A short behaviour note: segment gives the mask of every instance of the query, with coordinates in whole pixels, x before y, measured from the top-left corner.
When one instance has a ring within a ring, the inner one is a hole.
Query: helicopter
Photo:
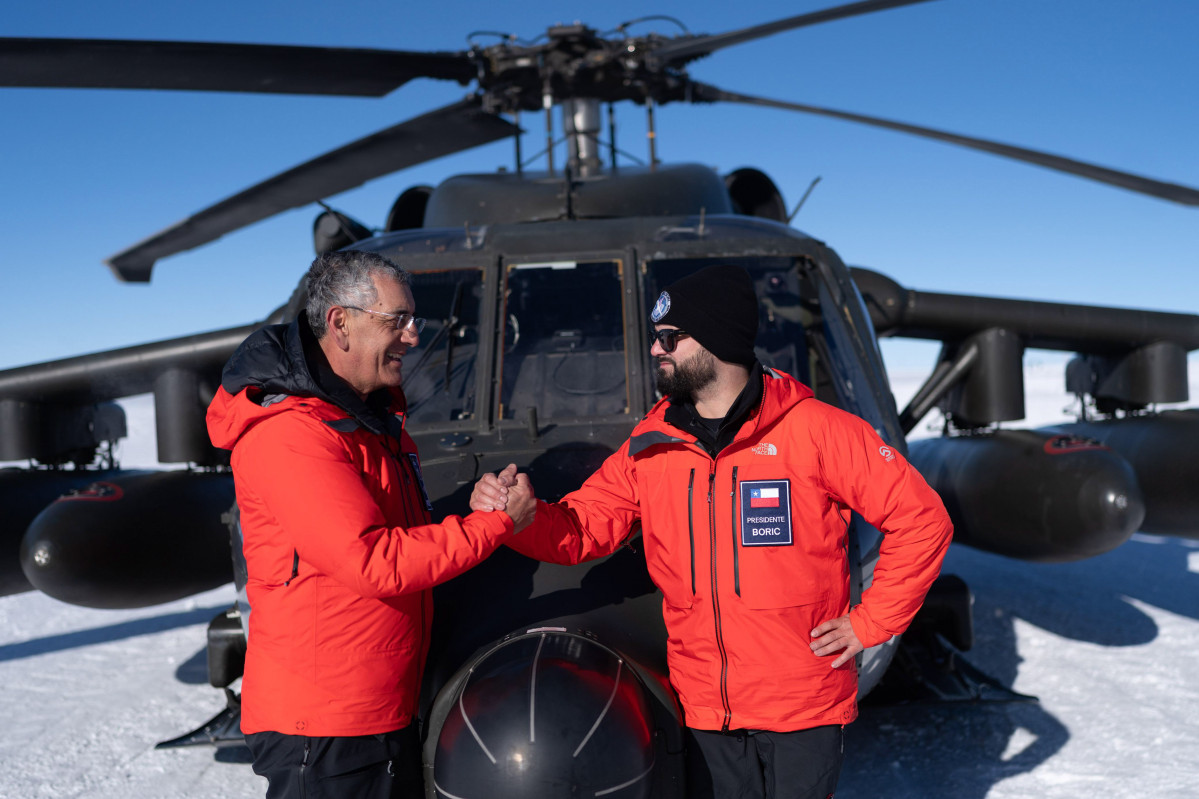
[[[493,141],[510,140],[516,166],[502,173],[462,175],[400,193],[381,236],[330,208],[315,223],[316,248],[365,247],[394,256],[414,270],[416,294],[433,321],[405,382],[437,512],[460,510],[472,479],[513,459],[530,470],[541,495],[553,498],[579,483],[619,442],[652,400],[645,349],[647,304],[671,279],[717,259],[747,266],[763,298],[760,358],[813,384],[821,396],[865,416],[896,448],[934,406],[945,414],[947,435],[910,446],[912,459],[947,498],[964,543],[1026,559],[1066,560],[1110,550],[1140,528],[1187,535],[1197,514],[1177,485],[1150,496],[1163,479],[1143,471],[1140,458],[1178,471],[1197,424],[1193,414],[1153,415],[1152,405],[1185,401],[1187,353],[1199,347],[1199,319],[1191,315],[917,292],[871,270],[849,270],[833,249],[788,225],[791,215],[771,177],[752,167],[721,174],[701,165],[660,163],[652,149],[645,166],[621,165],[604,106],[624,101],[643,106],[651,133],[655,108],[681,102],[774,103],[689,78],[690,62],[715,50],[776,33],[919,3],[867,1],[715,36],[603,34],[579,23],[555,26],[529,45],[509,40],[456,53],[399,53],[400,72],[477,84],[476,93],[365,140],[197,216],[109,260],[125,280],[148,281],[155,260],[258,220],[258,201],[293,178],[327,180],[303,205],[338,192],[348,182],[413,159],[402,138],[415,138],[422,159]],[[45,506],[24,536],[23,566],[39,588],[68,601],[108,607],[158,602],[228,581],[231,495],[220,455],[206,446],[199,415],[225,357],[255,324],[0,372],[0,458],[77,466],[123,434],[123,419],[106,400],[153,390],[161,460],[196,466],[175,474],[43,468],[15,475],[7,504],[32,495],[35,480],[72,493]],[[662,684],[652,587],[639,578],[636,547],[582,571],[560,571],[497,560],[444,591],[443,637],[427,688],[429,782],[444,792],[465,791],[446,782],[489,773],[454,715],[455,704],[520,702],[503,679],[472,681],[471,674],[505,674],[547,640],[558,662],[611,680],[615,663],[634,673],[625,719],[653,730],[629,764],[653,796],[677,793],[677,714]],[[1026,346],[1080,353],[1070,369],[1074,392],[1091,400],[1091,418],[1054,431],[999,431],[993,426],[1023,417],[1019,365]],[[103,44],[70,67],[81,43],[0,41],[3,58],[28,59],[51,74],[21,85],[57,85],[86,62],[90,80],[113,86],[147,74],[135,59],[170,46]],[[889,392],[874,332],[941,341],[937,367],[914,401],[900,412]],[[209,678],[220,688],[236,680],[241,626],[233,610],[209,626]],[[1001,488],[1022,493],[1032,506],[1058,508],[1099,487],[1084,511],[1034,522],[1002,514],[1019,503],[999,488],[980,495],[980,477],[1000,464],[1017,477]],[[929,629],[968,649],[968,594],[948,582],[927,613]],[[567,157],[536,171],[525,168],[520,127],[544,120],[551,140],[558,113],[566,131]],[[1074,163],[1057,165],[1175,202],[1195,204],[1199,191]],[[498,580],[488,570],[523,577],[495,618],[475,619],[460,598]],[[880,683],[899,646],[868,652],[862,663],[863,693]],[[858,591],[868,584],[872,533],[859,523],[853,536]],[[174,66],[153,72],[155,82],[197,73],[184,46]],[[174,545],[154,550],[148,535],[168,522],[180,527]],[[303,299],[297,292],[266,321],[294,317]],[[996,690],[977,675],[963,675],[960,692]],[[197,736],[213,739],[229,714]],[[84,549],[78,530],[105,546]],[[374,162],[392,148],[399,161]],[[178,514],[189,501],[202,511]],[[112,62],[107,78],[95,65]]]

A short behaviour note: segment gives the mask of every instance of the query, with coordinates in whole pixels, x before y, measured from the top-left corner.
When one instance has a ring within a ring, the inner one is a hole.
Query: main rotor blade
[[[705,102],[732,102],[776,108],[836,118],[938,140],[1063,172],[1139,193],[1186,205],[1199,206],[1199,189],[1149,178],[1043,152],[860,114],[730,92],[711,85],[694,82],[690,84],[692,101]]]
[[[416,77],[450,79],[466,84],[476,76],[476,67],[465,53],[413,52],[369,49],[165,41],[11,38],[0,38],[0,86],[29,87],[153,89],[359,96],[383,96]]]
[[[365,137],[266,180],[184,220],[105,261],[122,281],[148,282],[155,260],[196,247],[280,212],[322,199],[407,167],[513,135],[517,127],[496,114],[483,111],[477,98],[469,98]]]
[[[653,49],[652,57],[662,64],[684,62],[705,56],[719,49],[797,28],[918,3],[929,2],[929,0],[864,0],[858,2],[800,15],[720,34],[707,35],[677,40]]]

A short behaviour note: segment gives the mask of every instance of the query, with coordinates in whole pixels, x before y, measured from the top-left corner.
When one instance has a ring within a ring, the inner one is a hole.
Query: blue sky
[[[7,238],[0,259],[4,283],[0,369],[253,322],[286,300],[312,257],[310,231],[316,207],[295,210],[158,264],[151,285],[121,284],[102,263],[104,258],[237,191],[328,150],[463,96],[457,84],[419,80],[380,100],[157,92],[0,89],[0,214]],[[765,109],[672,105],[657,113],[659,153],[664,160],[702,162],[724,171],[754,165],[772,176],[792,206],[815,176],[823,178],[794,224],[833,246],[847,262],[876,268],[912,288],[1199,313],[1199,208],[1187,208],[959,148],[842,122]],[[691,66],[692,77],[732,90],[860,112],[1041,149],[1199,188],[1199,90],[1199,4],[1189,0],[938,0],[807,28],[728,48]],[[10,4],[2,35],[174,39],[445,50],[464,49],[471,30],[502,30],[532,39],[551,24],[579,20],[602,30],[647,14],[672,14],[694,32],[715,33],[837,4],[835,0],[717,3],[709,0],[587,3],[533,0],[518,4],[456,0],[427,4],[348,0],[341,2],[68,2]],[[511,165],[512,147],[504,141],[377,180],[328,202],[371,226],[380,226],[395,195],[410,185]],[[640,156],[645,154],[643,114],[630,106],[619,115],[619,146]],[[930,366],[936,348],[888,349],[888,357]],[[526,155],[540,148],[539,119],[526,118]]]

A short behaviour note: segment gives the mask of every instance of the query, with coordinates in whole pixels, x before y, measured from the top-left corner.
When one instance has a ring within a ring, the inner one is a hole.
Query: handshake
[[[532,522],[536,511],[536,499],[531,482],[525,473],[517,474],[516,464],[510,464],[496,474],[487,473],[477,482],[470,499],[470,507],[472,511],[504,511],[513,519],[517,533]]]

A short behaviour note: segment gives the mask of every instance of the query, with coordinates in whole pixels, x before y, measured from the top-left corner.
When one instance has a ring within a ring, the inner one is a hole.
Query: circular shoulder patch
[[[650,315],[652,322],[656,323],[660,322],[669,311],[671,306],[671,298],[667,291],[663,291],[658,298]]]

